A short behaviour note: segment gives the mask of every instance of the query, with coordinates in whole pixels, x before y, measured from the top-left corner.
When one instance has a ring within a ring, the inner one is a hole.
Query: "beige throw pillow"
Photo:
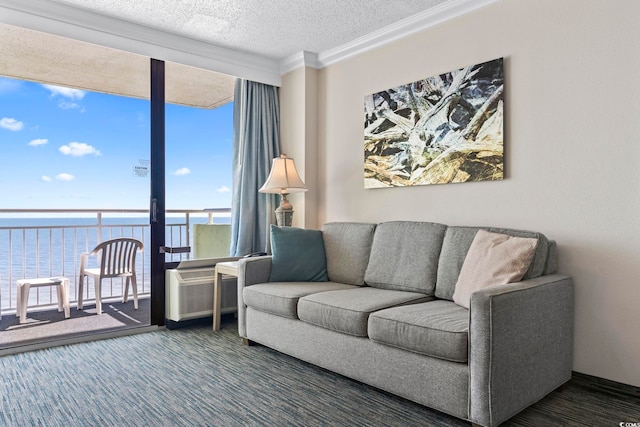
[[[454,303],[469,309],[471,294],[476,291],[490,286],[510,283],[519,281],[527,271],[532,261],[538,242],[538,238],[525,238],[490,232],[483,230],[478,230],[466,256],[460,272],[453,296]]]

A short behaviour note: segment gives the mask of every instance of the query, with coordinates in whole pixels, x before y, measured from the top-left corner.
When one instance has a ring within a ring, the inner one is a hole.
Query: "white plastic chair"
[[[137,252],[143,250],[143,244],[138,240],[131,238],[118,238],[99,243],[90,254],[85,253],[81,254],[78,303],[77,307],[80,311],[83,307],[83,294],[84,278],[90,276],[93,278],[95,287],[95,295],[97,314],[102,314],[101,287],[101,283],[102,279],[119,277],[126,280],[122,301],[123,303],[127,302],[130,282],[133,292],[134,304],[134,308],[138,310],[138,299],[135,261]],[[98,255],[98,268],[87,268],[89,256]]]

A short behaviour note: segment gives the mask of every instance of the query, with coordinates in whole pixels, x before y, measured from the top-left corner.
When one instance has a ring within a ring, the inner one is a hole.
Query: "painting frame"
[[[371,94],[364,97],[364,188],[392,187],[500,180],[504,179],[504,58],[498,58]]]

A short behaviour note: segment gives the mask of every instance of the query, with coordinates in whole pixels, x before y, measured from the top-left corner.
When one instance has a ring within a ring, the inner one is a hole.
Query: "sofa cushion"
[[[331,282],[275,282],[271,283],[257,284],[243,288],[243,300],[245,305],[258,310],[281,316],[297,319],[297,309],[298,299],[306,295],[322,292],[355,288],[355,286]]]
[[[457,362],[468,362],[468,345],[469,311],[449,301],[435,300],[429,302],[385,309],[371,314],[369,318],[368,329],[369,338],[378,343],[395,347],[430,356]]]
[[[538,242],[537,238],[527,238],[511,236],[499,233],[492,233],[479,229],[470,247],[460,272],[453,296],[453,301],[462,307],[469,308],[472,293],[490,286],[512,283],[521,280],[524,275],[529,268]]]
[[[326,253],[328,277],[330,281],[361,286],[364,285],[364,277],[368,262],[376,224],[361,223],[337,222],[325,224],[322,228],[322,234]]]
[[[547,259],[544,270],[542,274],[543,276],[557,273],[557,243],[553,240],[548,240],[548,250]]]
[[[422,222],[399,221],[382,223],[378,225],[375,231],[369,262],[365,275],[365,282],[371,286],[378,288],[422,293],[433,296],[436,279],[438,261],[446,226],[441,224]]]
[[[270,282],[282,282],[327,281],[326,259],[322,232],[318,230],[305,229],[293,227],[279,227],[272,224],[270,229],[271,233],[272,263],[270,278]]]
[[[299,299],[298,306],[298,316],[301,320],[324,328],[351,335],[367,337],[367,324],[370,313],[385,308],[406,304],[422,302],[432,298],[420,293],[397,291],[364,287],[353,289],[341,290],[312,294]]]
[[[526,279],[538,277],[544,273],[548,250],[548,240],[543,234],[529,231],[486,227],[465,227],[453,226],[447,228],[445,233],[438,265],[437,280],[435,291],[435,297],[442,299],[452,300],[459,274],[471,244],[478,230],[483,229],[492,232],[527,238],[538,238],[538,243],[533,260],[530,267],[522,279]]]

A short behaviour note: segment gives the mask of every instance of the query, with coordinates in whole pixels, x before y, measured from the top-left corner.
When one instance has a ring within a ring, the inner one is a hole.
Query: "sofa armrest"
[[[270,277],[271,269],[272,256],[262,256],[260,257],[241,258],[238,263],[237,297],[238,305],[238,331],[241,338],[246,338],[246,306],[243,299],[243,288],[256,284],[268,282]]]
[[[573,283],[570,276],[554,274],[509,284],[487,288],[472,294],[470,309],[469,345],[470,385],[470,421],[487,427],[497,425],[538,400],[571,378],[573,351],[573,326],[574,310]]]

